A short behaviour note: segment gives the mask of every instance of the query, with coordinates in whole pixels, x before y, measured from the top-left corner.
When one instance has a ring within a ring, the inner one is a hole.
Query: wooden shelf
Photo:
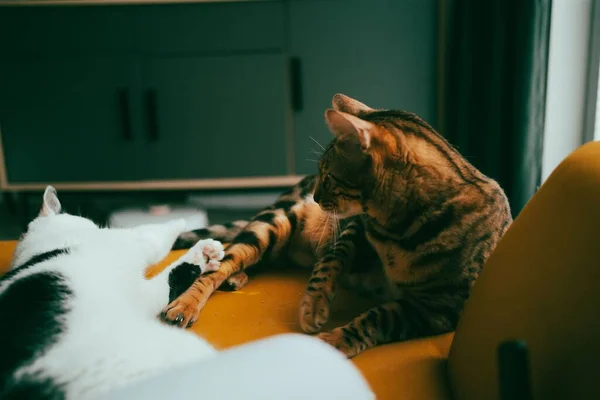
[[[213,189],[252,188],[275,188],[292,186],[299,182],[304,176],[291,175],[289,176],[257,177],[243,178],[226,178],[183,180],[159,180],[108,182],[75,182],[55,183],[51,182],[45,183],[5,183],[1,189],[6,192],[30,192],[43,191],[49,183],[58,190],[65,191],[137,191],[188,190]]]
[[[275,0],[0,0],[0,6],[70,6],[93,5],[132,5],[155,4],[173,4],[196,3],[221,3],[244,2],[269,1],[277,1]]]

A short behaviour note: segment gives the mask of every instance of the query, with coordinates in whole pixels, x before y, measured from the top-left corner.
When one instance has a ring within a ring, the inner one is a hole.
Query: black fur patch
[[[279,197],[288,196],[293,194],[295,189],[295,187],[290,187],[292,188],[287,189],[280,194]]]
[[[253,220],[256,221],[267,223],[273,226],[275,226],[274,220],[275,216],[275,212],[265,212],[255,217]]]
[[[311,277],[308,283],[311,284],[316,283],[320,283],[328,280],[328,278],[323,278],[314,276],[312,277]]]
[[[286,212],[294,206],[298,203],[296,201],[286,200],[280,200],[282,201],[278,201],[274,204],[275,208],[283,209]]]
[[[202,229],[193,230],[192,232],[202,238],[211,234],[211,230],[207,228],[200,228]]]
[[[350,326],[344,327],[342,331],[343,331],[343,337],[346,342],[347,346],[352,346],[357,343],[361,343],[363,341],[357,330],[355,326],[351,325]]]
[[[192,285],[197,278],[201,275],[201,269],[199,266],[189,263],[182,263],[173,269],[169,274],[168,281],[170,290],[169,291],[169,303],[174,300]]]
[[[297,216],[295,213],[291,212],[287,213],[287,215],[290,225],[290,237],[294,234],[297,228],[298,223],[297,220]]]
[[[196,235],[192,237],[178,237],[172,247],[172,250],[177,250],[188,249],[195,245],[199,240],[211,237],[213,236],[210,230],[206,228],[202,228],[197,230],[191,231]]]
[[[32,257],[27,261],[21,265],[6,273],[4,276],[0,277],[0,282],[11,278],[15,276],[19,272],[43,262],[51,259],[60,255],[67,254],[71,251],[67,248],[62,249],[57,249],[39,254]]]
[[[172,250],[177,250],[188,249],[192,247],[194,243],[192,243],[188,240],[187,239],[177,238],[175,242],[172,247]]]
[[[273,249],[277,243],[277,237],[276,233],[272,230],[269,230],[269,241],[267,249],[265,252],[265,255],[270,256]]]
[[[66,328],[62,318],[69,310],[66,299],[74,294],[67,285],[64,276],[57,272],[41,272],[17,280],[11,284],[0,295],[0,329],[0,342],[3,348],[0,360],[0,398],[5,398],[5,391],[8,387],[15,388],[15,393],[36,394],[43,388],[48,389],[48,383],[32,380],[25,382],[18,382],[12,381],[12,374],[19,367],[28,363],[45,352],[49,347],[55,343]],[[36,398],[27,396],[25,398]]]
[[[313,192],[317,177],[315,176],[317,175],[312,175],[304,178],[299,184],[299,185],[301,189],[301,196],[305,196]]]
[[[260,243],[258,238],[254,232],[248,231],[243,231],[235,237],[232,243],[233,244],[245,244],[253,246],[257,248],[258,249],[260,249]]]

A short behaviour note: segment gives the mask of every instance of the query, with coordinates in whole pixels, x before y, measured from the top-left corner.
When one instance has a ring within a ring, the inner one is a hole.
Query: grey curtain
[[[500,183],[507,193],[515,217],[538,188],[541,180],[542,155],[551,7],[551,0],[441,0],[446,25],[444,47],[445,59],[443,113],[443,133],[473,164]]]

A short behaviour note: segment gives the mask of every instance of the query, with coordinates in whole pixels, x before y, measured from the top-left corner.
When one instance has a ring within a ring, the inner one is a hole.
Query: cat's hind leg
[[[199,277],[187,290],[166,306],[163,315],[164,319],[170,323],[184,327],[191,326],[196,320],[200,312],[213,292],[219,287],[230,277],[241,272],[245,269],[256,264],[263,259],[274,259],[279,252],[287,246],[296,229],[303,212],[303,202],[280,200],[272,207],[261,211],[232,242],[227,248],[222,265],[219,270],[214,273]],[[243,285],[248,276],[237,276],[242,279],[241,284]]]

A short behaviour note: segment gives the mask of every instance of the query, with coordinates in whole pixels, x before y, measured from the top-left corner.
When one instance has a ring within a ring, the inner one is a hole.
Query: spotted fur
[[[382,303],[359,315],[346,325],[329,332],[320,332],[319,337],[351,357],[373,346],[391,342],[444,333],[454,329],[470,290],[483,265],[512,220],[507,198],[497,183],[477,170],[428,124],[416,115],[405,111],[375,110],[344,95],[335,95],[332,108],[326,112],[326,121],[335,138],[326,148],[319,162],[319,175],[306,178],[279,198],[274,205],[260,212],[231,242],[227,249],[220,271],[198,278],[187,291],[166,307],[165,316],[169,320],[183,319],[183,326],[194,322],[209,296],[228,279],[246,282],[244,270],[264,259],[290,259],[298,264],[314,268],[300,307],[300,325],[306,333],[317,333],[328,319],[330,306],[338,282],[350,284],[380,297]]]

